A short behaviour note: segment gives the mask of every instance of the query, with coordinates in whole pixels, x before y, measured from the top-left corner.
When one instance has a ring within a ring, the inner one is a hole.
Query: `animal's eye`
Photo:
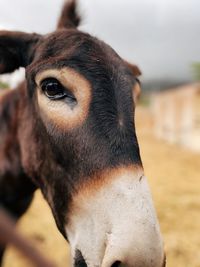
[[[42,90],[47,97],[52,100],[57,100],[65,98],[67,98],[73,101],[75,101],[76,100],[74,96],[65,88],[63,86],[57,79],[53,78],[47,78],[41,82],[41,86]]]

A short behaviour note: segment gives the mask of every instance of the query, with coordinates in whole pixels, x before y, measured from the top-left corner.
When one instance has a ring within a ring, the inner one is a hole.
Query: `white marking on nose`
[[[141,176],[141,172],[134,173],[133,170],[124,168],[117,171],[111,172],[109,180],[91,193],[88,193],[93,189],[81,192],[75,197],[72,211],[69,217],[69,223],[66,227],[66,231],[72,248],[72,254],[74,254],[76,249],[80,250],[88,266],[89,267],[99,266],[106,267],[110,267],[114,262],[119,261],[126,266],[133,267],[161,267],[163,262],[163,246],[159,227],[150,194],[146,178]]]

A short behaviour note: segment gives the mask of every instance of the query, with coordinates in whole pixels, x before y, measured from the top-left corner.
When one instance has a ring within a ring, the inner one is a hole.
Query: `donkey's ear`
[[[125,60],[124,61],[125,63],[132,73],[135,78],[136,78],[136,82],[134,86],[133,91],[134,100],[135,104],[137,103],[140,97],[141,91],[141,85],[139,80],[138,77],[142,74],[138,66],[130,63]]]
[[[138,77],[142,74],[138,66],[130,63],[124,60],[125,63],[132,73],[132,75],[136,78],[136,82],[133,88],[133,91],[134,101],[136,105],[140,97],[141,91],[141,85],[139,80]]]
[[[20,67],[26,67],[30,62],[32,58],[34,53],[35,47],[41,36],[36,34],[30,34],[21,32],[1,31],[0,32],[0,73],[9,73],[19,68]]]
[[[125,63],[131,71],[132,73],[135,77],[139,77],[142,73],[140,69],[137,65],[132,64],[124,60]]]
[[[79,24],[81,19],[77,12],[77,1],[75,0],[66,0],[66,2],[65,2],[62,10],[61,15],[59,19],[57,27],[58,29],[65,28],[76,28]]]

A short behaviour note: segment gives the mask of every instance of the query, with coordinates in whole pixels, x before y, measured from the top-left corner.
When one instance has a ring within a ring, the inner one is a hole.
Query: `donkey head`
[[[51,208],[60,232],[69,240],[74,266],[86,266],[90,267],[99,266],[161,267],[164,260],[162,242],[159,228],[146,179],[143,170],[135,131],[134,118],[135,102],[138,94],[139,84],[137,77],[140,73],[137,67],[129,64],[119,57],[113,49],[101,41],[76,29],[80,20],[75,11],[75,2],[73,1],[65,5],[56,31],[47,35],[28,34],[19,32],[0,31],[0,73],[10,72],[21,66],[26,68],[26,84],[20,90],[21,95],[18,128],[18,136],[21,152],[22,165],[26,173],[41,189]]]

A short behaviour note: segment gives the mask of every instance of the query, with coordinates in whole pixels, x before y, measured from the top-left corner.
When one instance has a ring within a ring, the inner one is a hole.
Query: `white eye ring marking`
[[[87,117],[90,104],[91,100],[91,86],[89,82],[82,75],[78,73],[74,70],[68,67],[60,69],[53,69],[45,70],[37,74],[35,79],[37,86],[37,100],[39,108],[41,112],[41,117],[44,123],[44,124],[48,124],[49,121],[55,125],[56,127],[67,128],[71,129],[75,127],[79,126],[84,122]],[[41,88],[41,82],[50,77],[54,78],[58,81],[73,94],[77,102],[73,108],[64,101],[53,101],[47,97],[44,93]]]

